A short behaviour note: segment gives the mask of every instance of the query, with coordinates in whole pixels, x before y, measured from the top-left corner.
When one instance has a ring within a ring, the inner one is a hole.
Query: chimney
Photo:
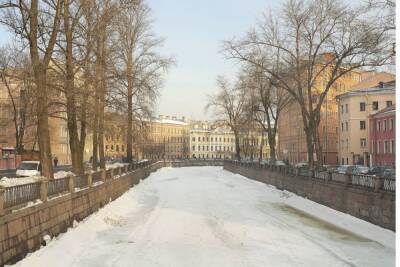
[[[323,53],[323,55],[324,59],[328,61],[333,61],[331,60],[335,59],[335,53],[331,52],[327,52]]]

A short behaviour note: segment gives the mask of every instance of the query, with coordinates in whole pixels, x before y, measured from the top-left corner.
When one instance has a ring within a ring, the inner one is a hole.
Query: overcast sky
[[[256,23],[257,19],[270,7],[276,8],[283,0],[200,0],[149,0],[149,4],[153,11],[154,27],[156,33],[166,39],[163,53],[175,57],[177,65],[172,67],[166,78],[165,85],[161,91],[162,95],[156,113],[159,114],[191,117],[197,119],[212,118],[212,114],[205,114],[204,108],[208,94],[215,92],[216,88],[215,80],[217,75],[221,74],[233,76],[237,69],[233,62],[226,61],[220,53],[222,40],[226,40],[236,36],[241,36]],[[0,45],[9,42],[10,36],[4,29],[0,27]]]

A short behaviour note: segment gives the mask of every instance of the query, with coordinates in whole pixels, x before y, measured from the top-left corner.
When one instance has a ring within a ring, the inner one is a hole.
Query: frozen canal
[[[394,266],[395,258],[395,233],[330,209],[294,195],[225,171],[218,167],[192,167],[190,168],[163,168],[118,199],[56,239],[40,250],[30,255],[16,265],[21,266],[207,266],[366,266]]]

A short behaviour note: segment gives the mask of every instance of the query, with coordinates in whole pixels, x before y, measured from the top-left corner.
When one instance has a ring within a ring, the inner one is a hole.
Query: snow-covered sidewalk
[[[18,263],[18,266],[188,266],[328,266],[395,266],[395,234],[392,232],[294,195],[225,171],[218,167],[191,167],[189,168],[163,168],[86,220]]]

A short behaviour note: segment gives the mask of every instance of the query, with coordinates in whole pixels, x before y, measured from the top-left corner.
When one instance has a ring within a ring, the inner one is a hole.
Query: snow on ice
[[[218,167],[192,167],[190,168],[163,168],[93,215],[50,242],[47,246],[31,254],[17,264],[17,266],[185,266],[216,266],[220,267],[249,266],[395,266],[395,233],[331,209],[295,195],[223,170]]]

